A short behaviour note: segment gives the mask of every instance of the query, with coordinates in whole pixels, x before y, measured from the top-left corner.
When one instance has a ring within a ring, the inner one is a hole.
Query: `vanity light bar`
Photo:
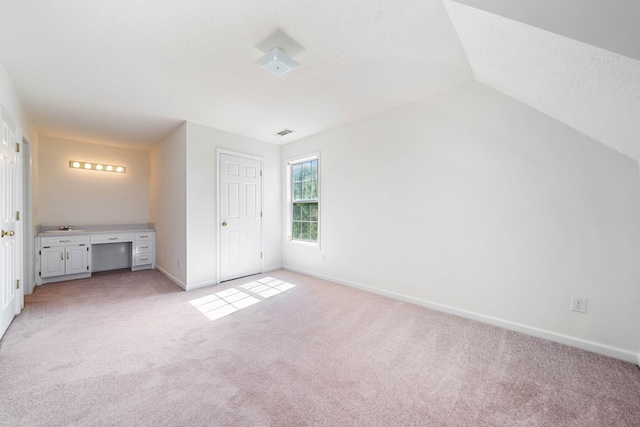
[[[110,172],[122,173],[126,173],[126,167],[122,166],[110,165],[101,163],[97,163],[69,160],[69,167],[75,169],[81,169],[101,171]]]

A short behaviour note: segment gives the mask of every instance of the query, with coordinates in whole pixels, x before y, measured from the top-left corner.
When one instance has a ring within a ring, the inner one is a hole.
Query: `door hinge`
[[[16,280],[16,289],[20,289],[20,280]]]
[[[87,269],[88,272],[89,270],[89,266],[88,265],[86,269]]]
[[[263,258],[263,252],[261,252],[261,258]]]
[[[260,174],[261,178],[263,176],[263,172],[261,169]]]
[[[85,248],[87,249],[87,252],[89,252],[89,247]]]
[[[20,220],[20,211],[16,211],[16,220]]]
[[[41,272],[38,272],[38,276],[41,277]]]
[[[39,255],[41,255],[41,249],[39,252]]]
[[[18,143],[16,143],[16,152],[20,153],[18,152],[20,152],[20,144]]]
[[[263,213],[261,210],[260,215],[261,219],[263,217]]]

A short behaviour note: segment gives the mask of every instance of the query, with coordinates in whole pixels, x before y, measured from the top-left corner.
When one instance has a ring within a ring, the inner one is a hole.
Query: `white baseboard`
[[[276,265],[278,266],[264,267],[262,271],[264,273],[266,273],[283,269],[283,266],[281,265]]]
[[[181,281],[169,273],[167,271],[156,265],[156,270],[158,271],[173,282],[178,286],[184,290],[187,290],[185,284]]]
[[[209,281],[205,281],[193,284],[186,284],[181,281],[169,273],[165,270],[158,266],[155,267],[159,272],[165,276],[181,288],[186,291],[190,291],[210,286],[217,284],[216,282]]]
[[[202,281],[204,282],[200,282],[192,284],[188,284],[186,290],[187,291],[191,291],[202,288],[212,286],[218,284],[214,281]]]
[[[535,327],[474,312],[409,296],[391,291],[384,290],[326,275],[297,268],[292,266],[284,265],[284,269],[366,291],[450,314],[533,336],[582,349],[640,365],[640,353],[635,352],[612,346]]]

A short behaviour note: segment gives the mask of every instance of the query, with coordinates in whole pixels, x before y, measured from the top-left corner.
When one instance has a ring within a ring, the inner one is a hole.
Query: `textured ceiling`
[[[640,1],[636,0],[525,0],[455,0],[456,2],[465,4],[577,40],[639,60],[640,59]]]
[[[640,161],[640,61],[619,54],[493,14],[446,0],[446,4],[472,67],[476,80],[512,97],[635,159]]]
[[[441,0],[407,0],[399,3],[386,0],[275,0],[271,1],[171,0],[70,0],[62,2],[26,0],[0,0],[0,59],[41,134],[144,149],[150,148],[181,122],[187,120],[269,142],[284,143],[431,95],[474,79],[465,54]],[[253,64],[263,53],[255,47],[279,29],[296,41],[303,50],[293,58],[303,65],[279,79]],[[286,127],[297,132],[284,138],[272,135]]]
[[[267,1],[193,0],[69,0],[62,2],[27,0],[0,0],[0,59],[41,134],[148,150],[180,123],[187,120],[269,142],[286,143],[449,89],[474,78],[640,161],[640,66],[637,36],[640,26],[637,0],[456,0],[408,0],[394,3],[387,0],[279,0]],[[278,79],[253,63],[264,54],[266,39],[283,40],[287,35],[295,41],[288,42],[302,66]],[[286,127],[297,131],[285,138],[272,135]]]

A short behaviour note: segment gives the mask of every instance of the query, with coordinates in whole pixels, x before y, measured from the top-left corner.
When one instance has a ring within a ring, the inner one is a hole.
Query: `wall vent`
[[[274,134],[277,136],[281,136],[282,137],[290,134],[296,131],[289,129],[284,129]]]

